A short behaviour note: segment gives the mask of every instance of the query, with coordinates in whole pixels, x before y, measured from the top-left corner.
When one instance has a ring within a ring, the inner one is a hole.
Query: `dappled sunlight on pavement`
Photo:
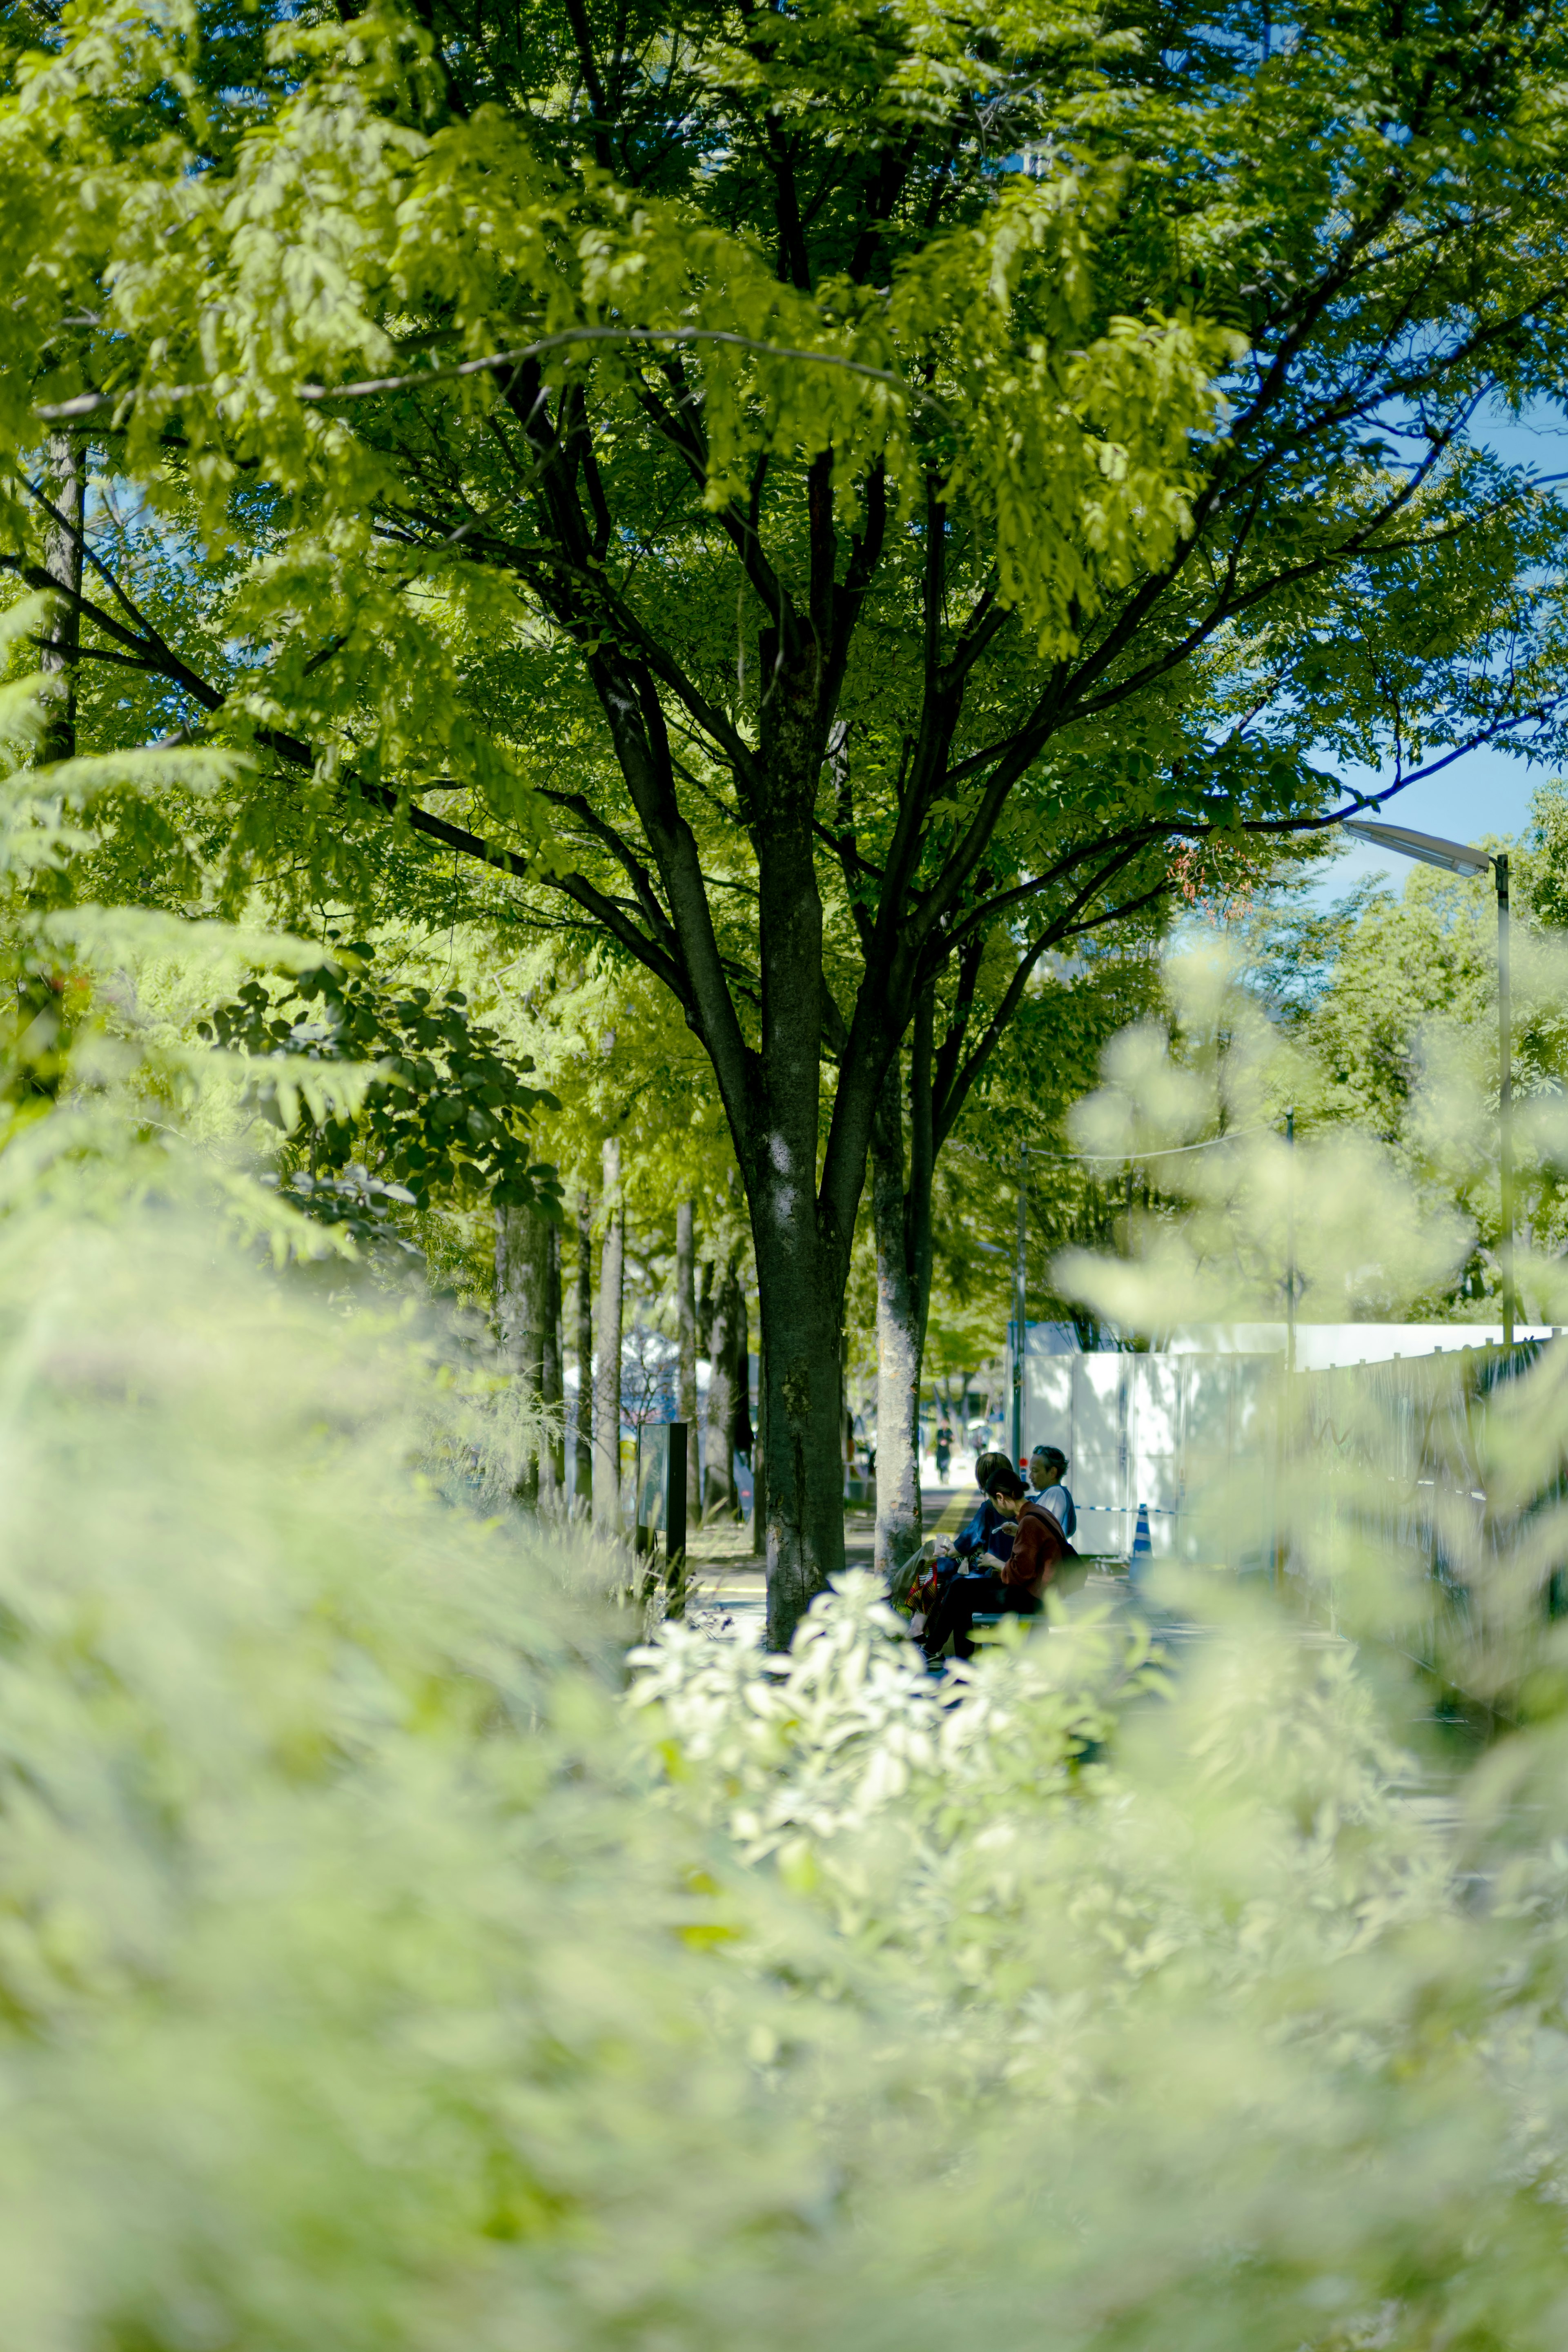
[[[688,1544],[688,1595],[685,1621],[717,1638],[762,1642],[765,1624],[766,1587],[764,1561],[752,1553],[751,1525],[725,1521],[693,1530]],[[845,1511],[846,1566],[869,1570],[873,1559],[875,1520],[870,1509],[854,1507]]]

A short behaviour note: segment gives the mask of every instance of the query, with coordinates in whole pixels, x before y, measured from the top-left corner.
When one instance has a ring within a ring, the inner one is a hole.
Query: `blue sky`
[[[1410,786],[1382,812],[1387,821],[1464,841],[1517,834],[1528,821],[1531,793],[1552,771],[1489,748],[1468,754],[1428,782]],[[1510,463],[1531,464],[1543,476],[1568,471],[1568,422],[1542,404],[1519,421],[1495,415],[1478,430],[1477,436]],[[1405,861],[1380,853],[1368,845],[1349,845],[1324,872],[1310,896],[1323,905],[1346,894],[1357,883],[1382,873],[1394,888],[1401,887],[1410,869]]]
[[[1552,771],[1489,749],[1468,754],[1429,782],[1411,786],[1379,812],[1385,821],[1465,842],[1477,842],[1486,835],[1511,835],[1521,830],[1528,820],[1531,793]],[[1324,904],[1342,897],[1363,879],[1382,874],[1394,888],[1401,888],[1411,868],[1406,861],[1375,850],[1371,845],[1350,844],[1324,870],[1310,897]]]

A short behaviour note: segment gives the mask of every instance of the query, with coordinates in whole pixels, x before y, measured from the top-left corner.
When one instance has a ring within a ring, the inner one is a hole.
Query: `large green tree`
[[[60,598],[48,655],[63,688],[87,669],[103,735],[195,735],[247,751],[247,779],[216,806],[167,813],[218,892],[282,870],[321,900],[355,897],[392,865],[424,890],[410,837],[542,883],[612,935],[672,992],[714,1068],[750,1203],[766,1362],[771,1633],[779,1641],[840,1558],[841,1307],[855,1217],[889,1068],[933,988],[999,923],[1026,958],[1041,928],[1146,902],[1182,845],[1325,820],[1331,796],[1293,716],[1310,704],[1318,744],[1411,770],[1555,711],[1555,504],[1467,445],[1477,406],[1559,386],[1565,325],[1560,98],[1568,33],[1553,7],[1363,0],[1301,9],[1282,30],[1254,0],[1116,7],[797,5],[706,0],[455,0],[230,14],[194,0],[144,13],[79,0],[11,63],[0,135],[7,348],[0,391],[13,565]],[[1220,651],[1263,718],[1210,720],[1205,667]]]

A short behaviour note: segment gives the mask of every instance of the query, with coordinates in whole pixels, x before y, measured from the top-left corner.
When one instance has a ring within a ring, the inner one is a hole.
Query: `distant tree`
[[[1352,1127],[1393,1147],[1412,1184],[1436,1213],[1456,1210],[1474,1231],[1474,1245],[1453,1285],[1426,1302],[1432,1313],[1458,1310],[1480,1319],[1500,1316],[1497,910],[1490,876],[1468,881],[1401,862],[1398,876],[1363,887],[1327,910],[1275,902],[1242,929],[1254,979],[1296,1050],[1289,1082],[1299,1134],[1331,1126]],[[1513,977],[1510,1036],[1517,1170],[1515,1202],[1528,1307],[1530,1256],[1557,1257],[1568,1247],[1568,793],[1557,782],[1537,790],[1524,835],[1505,844],[1478,826],[1472,838],[1510,850]]]

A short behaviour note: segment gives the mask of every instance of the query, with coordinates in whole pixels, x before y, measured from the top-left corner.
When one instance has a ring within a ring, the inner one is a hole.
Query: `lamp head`
[[[1464,877],[1475,877],[1487,871],[1494,862],[1490,854],[1481,849],[1398,826],[1366,821],[1342,819],[1341,830],[1382,848]]]

